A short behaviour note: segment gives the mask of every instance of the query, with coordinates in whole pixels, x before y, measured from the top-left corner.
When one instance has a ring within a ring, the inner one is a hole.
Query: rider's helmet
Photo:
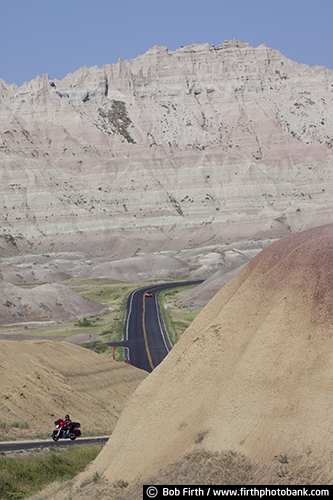
[[[67,413],[65,416],[65,420],[69,420],[70,418],[70,417]]]

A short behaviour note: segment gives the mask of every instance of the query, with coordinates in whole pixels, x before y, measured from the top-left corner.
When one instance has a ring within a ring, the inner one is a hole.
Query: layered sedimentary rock
[[[120,60],[115,64],[81,69],[59,81],[44,75],[19,87],[0,81],[0,207],[2,219],[1,234],[22,235],[34,244],[49,235],[48,242],[75,236],[93,241],[98,233],[112,232],[115,241],[128,235],[141,239],[140,249],[169,248],[180,238],[183,245],[201,244],[205,241],[234,241],[240,238],[267,235],[282,235],[331,220],[333,186],[332,173],[333,153],[333,72],[322,67],[311,67],[291,61],[276,51],[262,45],[256,48],[235,40],[218,45],[191,45],[172,52],[163,47],[154,47],[145,54],[129,61]]]

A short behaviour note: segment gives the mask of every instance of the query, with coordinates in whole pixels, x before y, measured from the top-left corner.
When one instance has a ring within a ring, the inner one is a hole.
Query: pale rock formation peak
[[[55,221],[66,215],[68,227],[62,231],[75,230],[73,218],[78,217],[77,225],[87,230],[94,226],[87,221],[98,218],[103,229],[107,226],[105,219],[133,218],[134,213],[141,218],[138,195],[142,201],[141,208],[150,209],[145,215],[151,223],[156,202],[160,204],[155,215],[163,214],[172,218],[198,224],[199,219],[225,219],[230,195],[238,191],[239,174],[244,185],[244,197],[250,196],[250,178],[260,174],[279,185],[279,173],[283,182],[288,170],[302,169],[303,175],[311,180],[311,169],[320,158],[328,163],[331,157],[332,123],[330,108],[332,101],[333,75],[331,71],[320,67],[313,68],[290,61],[278,52],[262,45],[254,49],[250,45],[234,40],[215,47],[209,44],[184,47],[172,52],[163,47],[154,47],[145,54],[130,61],[119,60],[117,64],[91,68],[85,67],[59,81],[45,75],[18,87],[2,83],[1,116],[1,167],[5,188],[17,189],[17,198],[23,205],[7,207],[6,218],[7,226],[20,226],[19,215],[24,216],[27,233],[34,213],[31,198],[38,195],[43,213],[37,215],[37,227],[31,232],[52,234],[55,229]],[[261,192],[261,205],[268,211],[270,196],[272,212],[278,211],[275,193],[279,188],[273,184],[269,193]],[[160,201],[152,195],[155,191],[165,194]],[[279,192],[279,198],[296,194]],[[205,190],[209,199],[197,197]],[[43,193],[51,198],[43,204]],[[254,209],[261,212],[258,200]]]
[[[0,83],[0,204],[2,217],[1,236],[27,239],[34,249],[60,250],[83,246],[105,254],[107,246],[109,260],[162,251],[174,251],[206,245],[225,244],[242,240],[276,238],[332,220],[333,72],[323,67],[312,67],[291,61],[275,50],[261,45],[255,48],[236,39],[219,45],[195,44],[172,51],[157,45],[135,59],[101,67],[84,67],[58,81],[45,75],[19,86]],[[103,241],[122,242],[122,253],[112,252]]]

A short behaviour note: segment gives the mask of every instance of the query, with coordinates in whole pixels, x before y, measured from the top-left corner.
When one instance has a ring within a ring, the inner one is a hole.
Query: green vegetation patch
[[[63,283],[82,296],[93,300],[106,306],[105,311],[97,315],[92,317],[52,324],[48,323],[24,324],[17,324],[4,327],[0,326],[0,333],[6,333],[9,339],[16,334],[34,336],[44,338],[52,338],[57,337],[61,338],[70,337],[82,333],[94,336],[101,336],[101,342],[113,342],[122,341],[124,321],[125,323],[127,297],[131,291],[142,286],[142,283],[126,283],[116,282],[106,279],[93,279],[89,280],[73,280]]]
[[[183,292],[194,287],[195,285],[169,289],[161,292],[159,295],[159,302],[163,318],[170,340],[173,345],[178,341],[180,337],[196,317],[199,311],[195,310],[192,311],[185,307],[180,306],[178,302]]]
[[[37,451],[26,456],[11,458],[4,456],[0,456],[0,498],[5,500],[22,499],[26,498],[40,491],[49,484],[55,481],[61,482],[72,479],[88,465],[92,461],[93,461],[102,449],[102,445],[98,444],[72,446],[65,448],[51,448],[46,454]]]
[[[105,279],[95,279],[93,280],[88,280],[68,283],[71,288],[84,297],[108,306],[108,310],[98,316],[98,321],[94,322],[90,318],[83,324],[81,319],[81,332],[84,327],[84,333],[94,334],[100,336],[99,340],[82,344],[85,346],[90,346],[94,351],[107,356],[113,356],[112,348],[106,344],[123,340],[123,332],[126,315],[126,307],[129,294],[134,290],[143,286],[142,283],[129,283],[115,282]],[[115,355],[116,361],[124,361],[124,354],[122,348],[117,348]],[[91,325],[86,323],[91,321]]]
[[[124,355],[122,347],[117,347],[114,354],[112,347],[107,345],[123,340],[123,332],[126,315],[126,307],[129,294],[136,289],[153,285],[148,282],[132,283],[118,282],[105,278],[97,278],[85,280],[71,280],[63,283],[83,297],[105,305],[105,310],[97,315],[91,317],[56,323],[17,324],[6,326],[0,326],[0,333],[6,333],[8,339],[15,335],[25,335],[39,337],[44,339],[58,337],[59,339],[84,334],[88,337],[80,344],[108,357],[113,357],[118,361],[124,361]],[[190,311],[185,307],[181,307],[176,303],[184,290],[188,290],[191,285],[167,290],[158,294],[163,317],[171,341],[174,345],[179,338],[196,316],[199,311]]]
[[[23,239],[23,237],[22,235],[18,235],[14,236],[12,234],[8,233],[2,233],[4,234],[0,234],[0,238],[3,238],[7,243],[13,245],[11,246],[17,247],[17,239]]]
[[[100,108],[98,110],[102,124],[102,130],[109,134],[113,133],[117,133],[124,137],[128,143],[135,143],[135,142],[128,132],[128,129],[132,122],[128,115],[126,107],[126,103],[124,101],[112,100],[111,103],[111,109],[107,110]]]

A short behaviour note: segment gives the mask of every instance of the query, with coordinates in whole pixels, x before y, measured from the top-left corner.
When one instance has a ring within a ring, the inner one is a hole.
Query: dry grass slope
[[[104,477],[95,472],[80,483],[68,482],[64,484],[54,483],[30,500],[65,500],[73,498],[83,500],[142,500],[142,484],[167,485],[250,485],[326,485],[331,483],[330,477],[324,470],[323,463],[313,460],[310,453],[304,456],[296,456],[288,457],[284,455],[276,456],[270,464],[257,463],[239,453],[231,451],[213,452],[204,449],[200,449],[185,455],[175,462],[160,470],[158,474],[142,481],[140,479],[129,485],[125,480],[119,480],[111,483]]]
[[[19,438],[49,437],[53,429],[53,421],[69,412],[73,420],[81,422],[83,435],[94,435],[111,433],[129,397],[147,374],[124,363],[119,363],[81,347],[62,341],[26,341],[18,342],[5,340],[1,342],[0,365],[0,411],[1,417],[0,440],[8,440]],[[22,424],[13,427],[14,421]]]

